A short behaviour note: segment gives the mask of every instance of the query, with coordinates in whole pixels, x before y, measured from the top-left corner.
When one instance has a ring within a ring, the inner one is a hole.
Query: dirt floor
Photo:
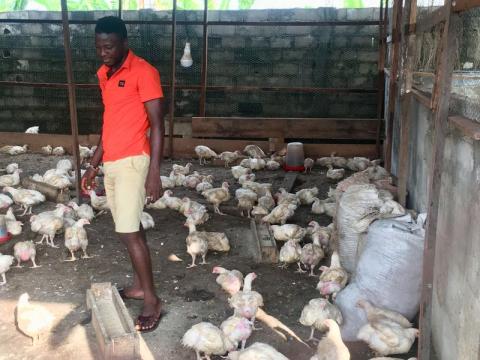
[[[254,271],[259,275],[252,286],[264,296],[265,311],[276,317],[304,339],[308,337],[310,330],[297,322],[303,307],[310,299],[320,297],[315,287],[319,279],[294,272],[295,266],[283,271],[275,265],[257,264],[252,260],[252,252],[245,239],[250,230],[250,222],[235,210],[236,201],[233,195],[231,200],[222,208],[228,214],[224,216],[211,214],[211,219],[198,229],[202,230],[227,232],[232,248],[229,254],[208,253],[207,257],[208,265],[185,269],[191,258],[186,252],[185,239],[188,233],[183,216],[171,210],[148,210],[156,222],[155,228],[147,232],[148,242],[152,253],[154,274],[157,292],[162,299],[167,313],[156,331],[142,336],[142,352],[146,358],[172,360],[195,360],[194,352],[181,346],[180,341],[185,331],[199,321],[208,321],[218,325],[231,314],[226,295],[215,282],[215,275],[211,274],[212,266],[219,265],[230,269],[234,268],[246,273]],[[94,258],[67,262],[68,252],[63,245],[63,236],[57,236],[54,241],[61,248],[55,249],[41,245],[37,246],[37,263],[43,267],[31,270],[28,263],[21,269],[14,267],[6,274],[8,283],[0,288],[0,359],[99,359],[99,351],[85,300],[85,292],[93,282],[110,282],[121,287],[132,280],[130,263],[125,250],[117,240],[110,215],[106,214],[95,219],[87,229],[89,237],[89,252]],[[14,324],[14,310],[18,296],[27,291],[32,300],[42,302],[56,317],[56,325],[52,334],[43,345],[32,347],[30,339],[18,332]],[[285,341],[263,324],[258,323],[264,329],[254,332],[246,345],[259,341],[268,343],[293,360],[308,360],[314,353],[314,344],[310,348],[292,339]],[[16,161],[24,171],[24,176],[44,172],[55,165],[59,158],[30,154],[16,156],[0,155],[0,167]],[[319,198],[325,198],[330,184],[326,181],[325,170],[316,168],[311,175],[299,175],[294,191],[315,185],[320,189]],[[231,193],[237,188],[230,171],[220,166],[199,167],[196,160],[194,170],[215,176],[215,187],[225,180],[232,184]],[[310,214],[310,207],[301,207],[289,221],[304,226],[313,219],[324,225],[331,221],[329,217]],[[0,247],[0,252],[11,255],[14,243],[21,240],[39,239],[31,230],[26,217],[23,233]],[[272,183],[275,191],[282,182],[284,173],[280,171],[258,171],[256,181]],[[374,356],[364,344],[352,342],[349,346],[354,360],[368,359]],[[186,195],[202,203],[206,202],[198,193],[182,188],[174,188],[174,195],[180,197]],[[133,319],[139,314],[141,302],[128,299],[126,305]],[[35,213],[54,208],[53,202],[33,208]],[[162,166],[162,175],[169,175],[172,163],[166,160]],[[184,262],[168,262],[167,257],[172,253],[182,258]],[[175,162],[185,164],[189,159]]]

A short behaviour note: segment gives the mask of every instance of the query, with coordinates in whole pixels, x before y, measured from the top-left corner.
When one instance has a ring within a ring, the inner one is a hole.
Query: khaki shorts
[[[104,170],[105,176],[104,180],[107,199],[108,204],[111,210],[115,226],[115,231],[119,233],[129,233],[138,232],[140,228],[140,221],[145,203],[145,182],[149,167],[150,157],[146,155],[138,155],[129,157],[114,161],[104,163]]]

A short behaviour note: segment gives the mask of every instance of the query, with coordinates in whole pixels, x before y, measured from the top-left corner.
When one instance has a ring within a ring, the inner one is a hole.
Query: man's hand
[[[93,189],[95,185],[95,178],[97,174],[97,172],[93,167],[89,167],[86,171],[82,177],[81,182],[81,189],[85,192],[87,192]]]
[[[147,175],[145,184],[146,196],[147,204],[156,202],[163,194],[163,190],[160,178],[160,170],[154,170],[150,169]]]

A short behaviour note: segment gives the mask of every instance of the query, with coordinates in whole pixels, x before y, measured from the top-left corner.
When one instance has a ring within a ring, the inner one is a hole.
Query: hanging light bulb
[[[180,61],[181,65],[186,68],[192,66],[193,62],[193,60],[191,56],[190,43],[188,42],[186,42],[183,55]]]

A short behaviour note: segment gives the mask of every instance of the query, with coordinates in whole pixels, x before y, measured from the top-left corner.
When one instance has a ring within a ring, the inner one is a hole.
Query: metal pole
[[[122,0],[119,0],[118,12],[118,16],[121,20],[122,16]]]
[[[172,26],[171,52],[171,75],[170,94],[169,117],[169,134],[168,153],[170,158],[173,158],[173,141],[174,121],[175,107],[176,75],[176,12],[177,4],[176,0],[173,0]]]
[[[201,82],[200,106],[199,117],[205,117],[206,111],[206,93],[207,71],[207,67],[208,45],[208,0],[204,0],[204,6],[203,29],[203,44],[202,59]]]
[[[76,195],[79,203],[81,201],[80,192],[80,183],[81,179],[80,170],[80,156],[79,152],[78,129],[76,97],[76,90],[74,82],[73,74],[72,57],[70,43],[70,36],[67,5],[65,0],[61,0],[62,19],[63,29],[64,45],[66,65],[67,81],[68,85],[69,105],[71,123],[72,139],[72,148],[75,162],[76,184]]]

